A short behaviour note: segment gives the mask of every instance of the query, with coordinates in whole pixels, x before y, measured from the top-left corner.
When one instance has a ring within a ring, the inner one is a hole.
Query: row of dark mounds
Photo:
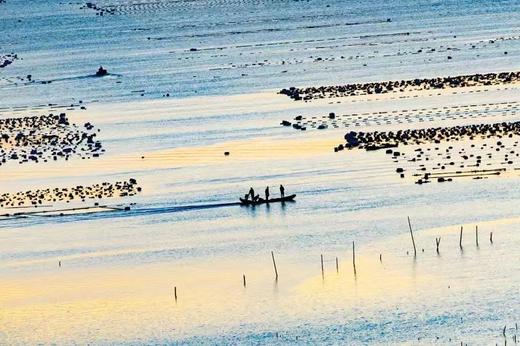
[[[467,42],[463,44],[455,44],[450,47],[446,47],[441,44],[420,46],[419,49],[415,46],[402,47],[399,43],[409,41],[408,37],[401,40],[397,40],[393,41],[398,48],[395,52],[379,51],[368,53],[362,50],[357,52],[351,51],[347,54],[341,54],[334,49],[342,51],[348,44],[338,42],[338,44],[327,46],[333,53],[327,54],[328,50],[316,56],[315,49],[307,46],[297,51],[304,51],[311,50],[314,54],[304,57],[298,56],[282,59],[277,58],[273,59],[259,59],[254,61],[241,63],[229,62],[226,67],[218,68],[223,70],[256,68],[270,66],[284,66],[289,68],[291,66],[314,63],[319,64],[333,63],[339,61],[343,61],[351,64],[357,61],[362,62],[364,67],[373,59],[377,60],[386,57],[398,57],[421,54],[429,56],[430,63],[433,59],[439,59],[445,54],[451,51],[460,51],[468,48],[474,51],[484,48],[498,41],[503,41],[517,37],[514,36],[510,37],[499,37],[494,40],[481,40],[471,43]],[[178,60],[187,59],[189,57],[178,57]],[[287,73],[289,69],[280,71],[280,73]],[[406,37],[411,33],[407,32],[402,36]],[[308,40],[312,43],[316,42],[313,38]],[[197,48],[191,48],[190,51],[197,51]],[[446,59],[451,60],[452,58],[449,54]],[[432,40],[435,38],[429,38],[426,42]],[[259,47],[259,44],[249,46]],[[507,50],[502,53],[507,56]],[[160,37],[156,37],[155,40],[160,40]],[[209,50],[206,47],[200,50]],[[360,35],[359,39],[364,39]],[[209,49],[215,49],[214,46]],[[432,55],[435,51],[436,55]]]
[[[14,61],[19,59],[18,55],[13,53],[10,54],[0,55],[0,68],[4,68],[8,66],[14,62]],[[0,0],[0,2],[1,4],[1,0]]]
[[[420,185],[436,181],[440,183],[453,181],[455,179],[474,179],[478,180],[500,175],[509,170],[520,170],[515,164],[520,156],[518,149],[520,130],[520,122],[500,123],[425,129],[390,132],[379,132],[363,133],[349,132],[345,137],[348,144],[336,147],[335,151],[351,148],[370,150],[386,149],[386,154],[391,155],[393,161],[400,164],[396,171],[402,179],[407,174],[415,179],[415,183]],[[401,144],[405,146],[416,143],[417,147],[396,149]],[[469,140],[477,140],[469,144],[463,140]],[[457,146],[456,141],[462,141]]]
[[[105,182],[88,186],[84,186],[80,185],[73,187],[66,188],[40,189],[25,191],[14,193],[4,193],[0,195],[0,207],[14,207],[37,206],[41,206],[45,203],[80,201],[84,202],[87,199],[98,199],[116,197],[122,197],[133,196],[142,191],[141,187],[137,186],[137,182],[133,177],[127,181],[119,181],[115,183]]]
[[[340,151],[344,149],[351,149],[355,148],[362,149],[369,151],[396,147],[401,144],[403,145],[429,143],[441,143],[441,141],[456,141],[465,138],[473,139],[478,136],[484,138],[520,135],[520,121],[516,122],[506,122],[490,124],[482,124],[448,127],[443,127],[420,129],[413,129],[384,132],[375,131],[373,132],[359,132],[351,131],[345,135],[346,144],[336,147],[334,151]]]
[[[485,117],[510,116],[516,116],[520,109],[520,102],[510,101],[512,102],[485,103],[466,105],[460,105],[439,107],[407,109],[388,111],[380,111],[359,113],[341,114],[337,115],[333,112],[328,113],[328,115],[306,116],[299,115],[294,117],[292,121],[284,120],[281,123],[282,126],[287,127],[302,131],[318,129],[316,130],[322,130],[330,128],[338,128],[342,127],[349,128],[363,126],[399,124],[407,123],[431,121],[445,121],[467,119],[474,117],[484,118]]]
[[[449,182],[460,178],[481,180],[494,176],[498,176],[509,169],[519,170],[514,166],[520,156],[518,149],[518,141],[510,136],[497,138],[493,137],[482,139],[477,143],[470,144],[463,142],[458,146],[430,144],[409,150],[403,149],[399,150],[387,149],[386,154],[391,155],[393,161],[401,165],[395,170],[401,178],[405,178],[405,171],[415,179],[415,183],[421,185],[432,181],[443,182]]]
[[[76,103],[65,104],[63,103],[59,104],[57,103],[22,105],[17,106],[13,107],[0,107],[0,114],[10,112],[14,114],[23,114],[29,112],[33,113],[38,112],[48,113],[61,111],[66,110],[70,110],[70,111],[79,109],[83,110],[87,109],[86,105],[81,99]],[[31,83],[35,81],[32,79],[32,75],[28,75],[25,77],[16,77],[16,79],[23,82],[26,81]],[[18,85],[16,82],[12,85]]]
[[[518,72],[511,72],[480,74],[465,75],[452,77],[440,77],[436,78],[378,82],[358,84],[349,84],[338,86],[327,86],[300,88],[292,87],[288,89],[282,89],[279,93],[288,96],[294,100],[308,100],[329,98],[375,94],[382,94],[392,92],[401,92],[415,90],[443,89],[463,87],[507,84],[520,81],[520,71]]]
[[[57,115],[52,114],[39,116],[0,119],[0,166],[12,160],[20,163],[36,162],[63,159],[67,160],[71,157],[79,157],[84,158],[99,157],[104,151],[100,141],[96,140],[96,133],[92,124],[86,123],[82,126],[70,123],[65,113]]]
[[[100,0],[99,2],[107,5],[96,5],[100,8],[109,9],[114,12],[109,14],[124,15],[148,15],[162,12],[175,13],[185,13],[184,10],[193,9],[221,7],[226,8],[228,14],[231,10],[234,14],[243,13],[238,9],[245,4],[256,5],[272,5],[274,0],[235,0],[231,1],[225,0],[208,0],[204,1],[182,0],[122,0],[114,1]],[[198,24],[193,21],[188,21],[180,24],[184,27],[193,27]],[[298,3],[309,2],[312,0],[291,0],[291,2]],[[237,26],[235,21],[230,21],[230,24]],[[253,22],[257,23],[257,17],[255,17]],[[269,18],[268,22],[271,23],[272,19]]]

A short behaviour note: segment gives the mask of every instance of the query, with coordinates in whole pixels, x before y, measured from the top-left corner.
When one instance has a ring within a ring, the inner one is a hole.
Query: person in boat
[[[249,198],[249,193],[248,193],[244,195],[244,200],[247,202]]]
[[[269,201],[269,194],[270,196],[269,191],[269,186],[267,186],[265,190],[265,200],[268,201]]]
[[[285,189],[283,185],[280,185],[280,190],[281,198],[284,198]]]
[[[255,196],[254,193],[254,189],[251,187],[250,186],[249,195],[251,196],[251,200],[254,201]]]
[[[108,71],[101,66],[100,66],[97,72],[96,71],[96,76],[103,76],[107,75]]]

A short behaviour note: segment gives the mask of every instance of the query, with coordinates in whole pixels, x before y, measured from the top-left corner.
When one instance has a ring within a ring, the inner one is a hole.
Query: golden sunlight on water
[[[520,177],[520,130],[519,13],[517,1],[370,1],[366,2],[239,0],[101,0],[94,2],[0,0],[0,165],[0,345],[266,345],[304,344],[313,345],[516,345],[519,334],[520,251],[517,181]],[[248,191],[265,199],[255,204],[238,200]],[[277,198],[291,194],[292,202]]]
[[[67,343],[80,336],[88,338],[84,326],[89,325],[89,334],[94,330],[103,339],[135,340],[139,335],[154,335],[154,330],[165,330],[181,337],[203,328],[208,333],[240,324],[244,319],[261,324],[267,320],[288,321],[309,317],[317,310],[333,312],[339,308],[346,313],[362,306],[365,314],[381,309],[392,309],[405,299],[420,302],[426,299],[439,299],[451,291],[454,299],[465,292],[468,283],[461,278],[459,274],[475,276],[469,282],[476,282],[488,273],[479,266],[491,259],[495,250],[483,239],[479,255],[466,239],[466,258],[473,258],[470,265],[455,259],[461,255],[456,245],[458,236],[456,226],[416,231],[416,241],[422,246],[434,236],[442,236],[441,256],[432,254],[432,245],[425,254],[419,250],[417,261],[404,253],[410,249],[409,240],[405,235],[385,239],[384,244],[374,243],[356,250],[356,276],[353,271],[352,252],[339,253],[339,272],[336,272],[335,257],[325,253],[325,269],[322,277],[318,254],[314,252],[299,260],[296,254],[277,254],[276,259],[280,278],[275,280],[270,254],[236,260],[222,259],[209,261],[183,262],[172,265],[167,263],[132,266],[114,266],[96,269],[86,268],[69,268],[65,259],[61,267],[27,276],[12,276],[7,280],[0,279],[0,319],[3,329],[29,343],[34,343],[50,338]],[[483,230],[493,229],[501,245],[496,244],[500,252],[512,250],[504,241],[512,237],[511,225],[518,225],[518,219],[487,222],[481,225]],[[378,246],[386,248],[380,261],[377,251]],[[511,263],[502,268],[509,272]],[[242,275],[247,275],[244,288]],[[466,273],[458,273],[464,268]]]
[[[332,152],[331,148],[338,143],[337,136],[332,136],[327,139],[312,136],[299,139],[261,139],[220,143],[213,145],[189,147],[151,152],[136,153],[131,155],[109,156],[93,161],[78,160],[71,161],[65,175],[69,177],[90,175],[112,174],[136,171],[169,168],[178,168],[190,166],[224,164],[300,157],[303,158],[323,155],[323,153]],[[17,179],[33,179],[44,176],[49,178],[63,176],[65,172],[61,169],[59,164],[50,164],[37,170],[29,166],[21,166],[12,168],[0,177],[0,181],[7,181],[17,177]],[[231,152],[229,157],[224,156],[225,151]]]

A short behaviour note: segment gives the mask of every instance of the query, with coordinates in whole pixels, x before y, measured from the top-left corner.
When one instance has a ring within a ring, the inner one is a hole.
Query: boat
[[[256,201],[254,202],[250,200],[247,200],[243,198],[239,198],[240,200],[240,204],[243,205],[250,205],[252,206],[264,204],[276,203],[293,202],[296,196],[296,194],[292,194],[292,195],[285,196],[280,198],[275,198],[267,200],[260,198]]]
[[[96,77],[97,76],[99,77],[104,76],[108,74],[108,71],[101,66],[100,67],[96,73]]]

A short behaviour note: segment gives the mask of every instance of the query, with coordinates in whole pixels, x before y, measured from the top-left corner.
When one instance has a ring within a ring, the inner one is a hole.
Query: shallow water
[[[399,165],[382,152],[334,151],[348,128],[300,131],[278,125],[299,115],[360,114],[359,124],[347,127],[367,131],[519,120],[506,104],[489,109],[481,104],[520,103],[519,85],[499,86],[297,102],[275,92],[287,87],[518,70],[520,1],[430,3],[425,1],[353,3],[349,2],[156,1],[143,4],[126,1],[100,1],[99,6],[117,5],[115,15],[96,16],[93,10],[79,8],[84,4],[9,0],[0,4],[0,54],[13,51],[23,58],[0,70],[0,118],[65,111],[78,124],[90,121],[101,130],[99,138],[108,152],[98,159],[61,161],[42,164],[7,163],[1,166],[0,187],[6,192],[136,178],[144,190],[138,197],[101,200],[108,205],[135,203],[130,211],[109,211],[54,217],[1,218],[0,228],[0,344],[121,344],[182,343],[259,344],[314,343],[337,344],[477,344],[512,343],[520,315],[517,295],[520,290],[517,203],[518,162],[505,175],[481,180],[457,179],[451,183],[415,185],[409,175],[403,180],[394,172]],[[247,208],[232,204],[253,185],[259,193],[269,184],[274,196],[280,183],[297,196],[295,203]],[[406,216],[410,215],[419,252],[414,260]],[[379,112],[412,112],[411,118],[382,119]],[[470,106],[469,111],[451,118],[443,107]],[[91,76],[101,63],[114,74],[100,79]],[[270,252],[274,250],[280,278],[275,281]],[[421,108],[441,110],[430,117],[410,110]],[[46,106],[78,104],[81,99],[87,110]],[[352,241],[356,243],[356,276],[352,268]],[[464,225],[463,250],[459,248],[459,225]],[[441,236],[440,256],[435,253],[435,237]],[[457,144],[476,153],[468,139]],[[475,225],[479,225],[480,244],[475,246]],[[31,73],[34,83],[16,80]],[[323,277],[320,265],[320,254],[325,258]],[[175,285],[179,289],[177,302],[172,295]]]
[[[27,3],[22,0],[12,0],[2,5],[2,51],[18,53],[21,58],[2,72],[2,77],[9,80],[2,88],[4,106],[22,106],[53,103],[66,104],[79,100],[123,100],[145,98],[158,98],[168,93],[175,97],[202,94],[233,94],[298,85],[312,85],[449,75],[480,72],[510,70],[518,59],[518,1],[470,1],[433,4],[429,1],[412,1],[396,2],[376,1],[364,4],[345,2],[308,1],[304,2],[282,1],[271,2],[211,1],[198,2],[178,1],[153,1],[147,5],[122,8],[118,15],[96,16],[94,11],[80,8],[82,4],[53,1]],[[102,79],[90,77],[101,63],[115,75]],[[16,81],[15,77],[31,74],[35,83],[27,85]],[[334,57],[334,61],[312,62],[317,58],[328,59]],[[109,5],[111,1],[100,1],[98,5]],[[39,84],[40,81],[55,81],[51,84]],[[131,1],[116,1],[120,4],[131,4]]]

